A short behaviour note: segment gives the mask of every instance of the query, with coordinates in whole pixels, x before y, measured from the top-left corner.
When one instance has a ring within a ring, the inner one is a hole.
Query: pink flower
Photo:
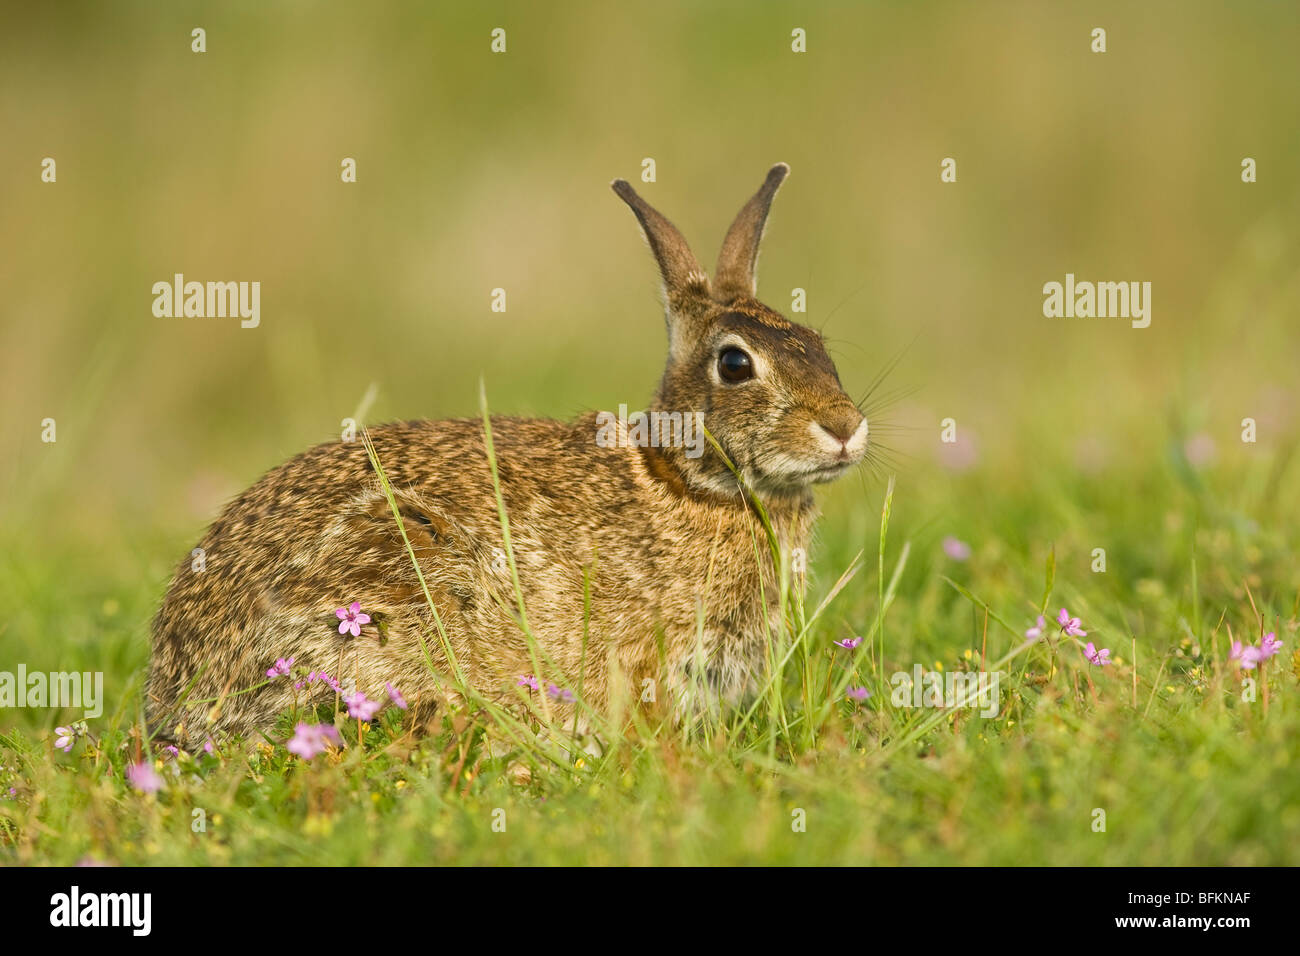
[[[137,790],[143,793],[154,793],[163,787],[164,782],[162,778],[149,763],[142,762],[129,765],[126,772],[127,781]]]
[[[953,536],[948,536],[943,539],[942,546],[945,553],[949,558],[961,562],[967,561],[971,556],[972,550],[967,543]]]
[[[273,667],[266,671],[266,677],[273,678],[279,676],[288,676],[295,659],[291,657],[287,659],[283,658],[277,659]]]
[[[386,682],[386,689],[390,699],[399,709],[405,710],[408,708],[408,704],[398,689],[390,682]]]
[[[382,706],[381,702],[369,700],[362,692],[359,691],[346,699],[349,717],[368,722],[372,720],[375,714]]]
[[[1083,637],[1087,636],[1087,632],[1081,629],[1081,622],[1079,618],[1075,617],[1070,617],[1069,613],[1065,608],[1061,608],[1057,618],[1057,622],[1065,635],[1076,637]]]
[[[952,442],[941,442],[938,449],[938,457],[942,466],[954,472],[966,471],[979,461],[979,453],[974,434],[970,427],[959,430]]]
[[[547,694],[556,700],[568,703],[575,701],[575,696],[572,691],[566,688],[562,688],[552,683],[547,686]]]
[[[203,747],[203,752],[210,754],[214,753],[214,746],[212,741],[209,737],[206,741]]]
[[[1240,641],[1233,641],[1228,661],[1245,670],[1255,669],[1260,659],[1261,649],[1256,647],[1244,647]]]
[[[524,676],[521,676],[517,682],[517,686],[526,686],[536,692],[539,688],[539,683],[536,677],[528,675]]]
[[[361,626],[371,622],[371,617],[361,611],[359,602],[355,601],[348,608],[341,607],[336,609],[336,615],[340,620],[338,633],[342,634],[350,632],[353,637],[359,637]]]
[[[847,689],[847,698],[860,702],[864,701],[871,696],[871,691],[863,685],[856,687],[852,687]]]
[[[1041,614],[1037,619],[1036,625],[1026,630],[1025,635],[1027,639],[1035,640],[1041,637],[1047,624],[1044,618]]]
[[[76,733],[73,727],[61,727],[55,729],[56,737],[54,741],[54,747],[65,752],[70,752],[76,741]]]
[[[1187,439],[1184,444],[1184,454],[1187,461],[1194,467],[1199,468],[1209,464],[1214,460],[1216,453],[1216,444],[1211,436],[1201,431]]]
[[[1087,642],[1084,649],[1084,653],[1087,659],[1093,664],[1097,666],[1106,666],[1112,663],[1109,658],[1110,650],[1106,649],[1097,650],[1092,642]]]
[[[319,681],[325,684],[338,694],[342,694],[343,690],[340,682],[333,678],[327,673],[323,671],[311,671],[307,678],[307,683],[310,684]]]
[[[174,758],[179,757],[180,752],[178,747],[170,744],[163,747],[163,751]]]
[[[854,649],[861,645],[863,639],[860,637],[854,637],[835,641],[834,642],[836,645],[846,649]]]
[[[1275,632],[1269,632],[1262,638],[1259,650],[1259,660],[1266,660],[1279,653],[1283,645],[1276,637]]]
[[[341,739],[336,728],[328,724],[311,725],[300,721],[295,728],[295,735],[286,744],[286,750],[306,760],[311,760],[318,754],[325,751],[328,741],[341,746]]]

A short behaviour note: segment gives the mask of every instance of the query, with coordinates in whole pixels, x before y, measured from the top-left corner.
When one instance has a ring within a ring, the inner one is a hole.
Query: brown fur
[[[730,470],[712,448],[691,459],[682,447],[600,447],[594,412],[569,423],[501,417],[491,420],[495,454],[529,626],[558,669],[536,676],[576,689],[587,627],[584,696],[599,710],[618,692],[636,700],[646,677],[681,711],[741,700],[752,688],[776,614],[775,574],[761,526]],[[427,714],[443,695],[426,665],[421,637],[439,671],[449,671],[429,609],[363,444],[340,441],[317,446],[273,470],[230,504],[202,538],[206,569],[194,572],[188,558],[180,565],[154,622],[149,715],[166,737],[191,742],[214,730],[245,732],[267,727],[295,698],[288,677],[245,695],[279,656],[351,680],[372,699],[383,699],[387,680]],[[738,216],[723,246],[714,290],[677,230],[621,180],[613,185],[640,220],[663,277],[671,354],[650,410],[703,413],[705,424],[766,506],[784,548],[805,546],[815,513],[810,484],[830,479],[861,460],[866,445],[866,421],[843,391],[817,332],[790,322],[754,299],[754,268],[768,207],[787,170],[779,164]],[[477,691],[502,701],[515,700],[517,678],[534,670],[516,615],[481,420],[390,423],[371,431],[375,449],[395,492],[405,527],[457,658]],[[739,384],[723,383],[715,370],[720,349],[739,342],[761,368],[760,376]],[[355,601],[373,618],[358,638],[338,634],[335,609]],[[584,623],[584,574],[590,574],[590,615]],[[707,686],[708,701],[691,700],[689,687]],[[704,660],[697,658],[701,607]],[[222,697],[220,705],[186,703]]]

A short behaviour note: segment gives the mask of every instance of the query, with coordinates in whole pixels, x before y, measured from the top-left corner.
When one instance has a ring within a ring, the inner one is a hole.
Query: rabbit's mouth
[[[808,485],[829,483],[841,477],[859,463],[857,458],[840,460],[830,463],[810,465],[794,473],[784,476],[786,480],[799,484]]]
[[[827,421],[816,419],[808,424],[808,430],[818,452],[815,458],[800,469],[802,480],[808,483],[823,483],[835,480],[861,461],[865,455],[868,441],[869,427],[866,419],[854,407],[847,415],[842,414]]]
[[[784,467],[766,469],[763,474],[757,476],[756,485],[774,490],[795,488],[831,482],[842,476],[858,464],[862,458],[855,456],[827,462],[824,459],[816,462],[788,459],[781,463]]]
[[[815,419],[806,425],[810,441],[796,453],[784,452],[761,454],[751,463],[750,468],[758,484],[774,490],[786,490],[831,482],[839,478],[863,461],[866,456],[868,440],[867,420],[863,417],[849,427],[842,424],[835,431]]]
[[[844,474],[857,464],[857,460],[841,460],[828,465],[819,466],[806,473],[805,478],[808,482],[816,484],[825,483],[835,480]]]

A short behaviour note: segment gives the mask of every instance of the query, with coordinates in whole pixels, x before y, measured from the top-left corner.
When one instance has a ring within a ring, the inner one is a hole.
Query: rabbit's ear
[[[708,298],[708,279],[681,233],[673,224],[644,200],[626,180],[616,179],[611,184],[613,191],[631,207],[642,227],[647,240],[660,268],[670,309],[678,312],[688,299]]]
[[[785,163],[778,163],[770,169],[763,184],[737,215],[724,240],[715,273],[715,297],[722,301],[729,301],[738,297],[748,297],[756,295],[756,278],[755,271],[760,243],[772,200],[790,169]]]

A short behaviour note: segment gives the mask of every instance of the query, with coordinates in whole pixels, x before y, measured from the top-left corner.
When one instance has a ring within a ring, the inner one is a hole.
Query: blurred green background
[[[679,3],[75,4],[9,7],[0,36],[0,349],[3,665],[103,667],[118,694],[147,659],[147,624],[172,567],[226,500],[286,457],[337,434],[372,382],[379,392],[366,420],[475,415],[481,376],[495,412],[560,417],[647,400],[661,373],[664,338],[653,263],[609,180],[625,176],[682,228],[701,260],[711,266],[729,220],[776,160],[793,167],[770,220],[759,276],[760,298],[786,312],[794,286],[808,290],[807,323],[824,329],[848,390],[858,394],[895,359],[881,393],[908,393],[879,412],[899,479],[896,520],[909,535],[965,534],[982,510],[1003,520],[1008,547],[1044,548],[1061,509],[1083,528],[1093,515],[1167,517],[1152,496],[1178,477],[1168,449],[1211,442],[1222,488],[1253,475],[1257,504],[1284,493],[1297,432],[1300,278],[1296,224],[1300,219],[1300,7],[1279,3]],[[1136,331],[1121,319],[1045,319],[1042,286],[1070,272],[1082,279],[1151,281],[1152,326]],[[156,319],[151,286],[179,271],[189,279],[261,281],[261,327],[246,331],[233,319]],[[881,481],[847,480],[824,495],[831,546],[850,555],[878,515]],[[1045,482],[1070,489],[1057,510],[1016,523],[1014,503]],[[970,468],[945,467],[938,422],[956,418]],[[1238,441],[1245,416],[1259,420],[1259,444]],[[507,29],[508,53],[489,52],[492,28]],[[957,159],[958,182],[939,182],[942,158]],[[1108,53],[1090,52],[1092,28],[1107,29]],[[357,159],[358,183],[340,182],[342,158]],[[1239,164],[1255,157],[1260,181],[1243,185]],[[508,290],[508,312],[489,310],[492,288]],[[57,159],[57,184],[39,181],[45,156]],[[792,28],[806,29],[808,53],[791,53]],[[57,419],[57,444],[41,443],[43,418]],[[644,157],[657,161],[657,183],[639,182]],[[191,53],[192,28],[206,29],[207,53]]]

